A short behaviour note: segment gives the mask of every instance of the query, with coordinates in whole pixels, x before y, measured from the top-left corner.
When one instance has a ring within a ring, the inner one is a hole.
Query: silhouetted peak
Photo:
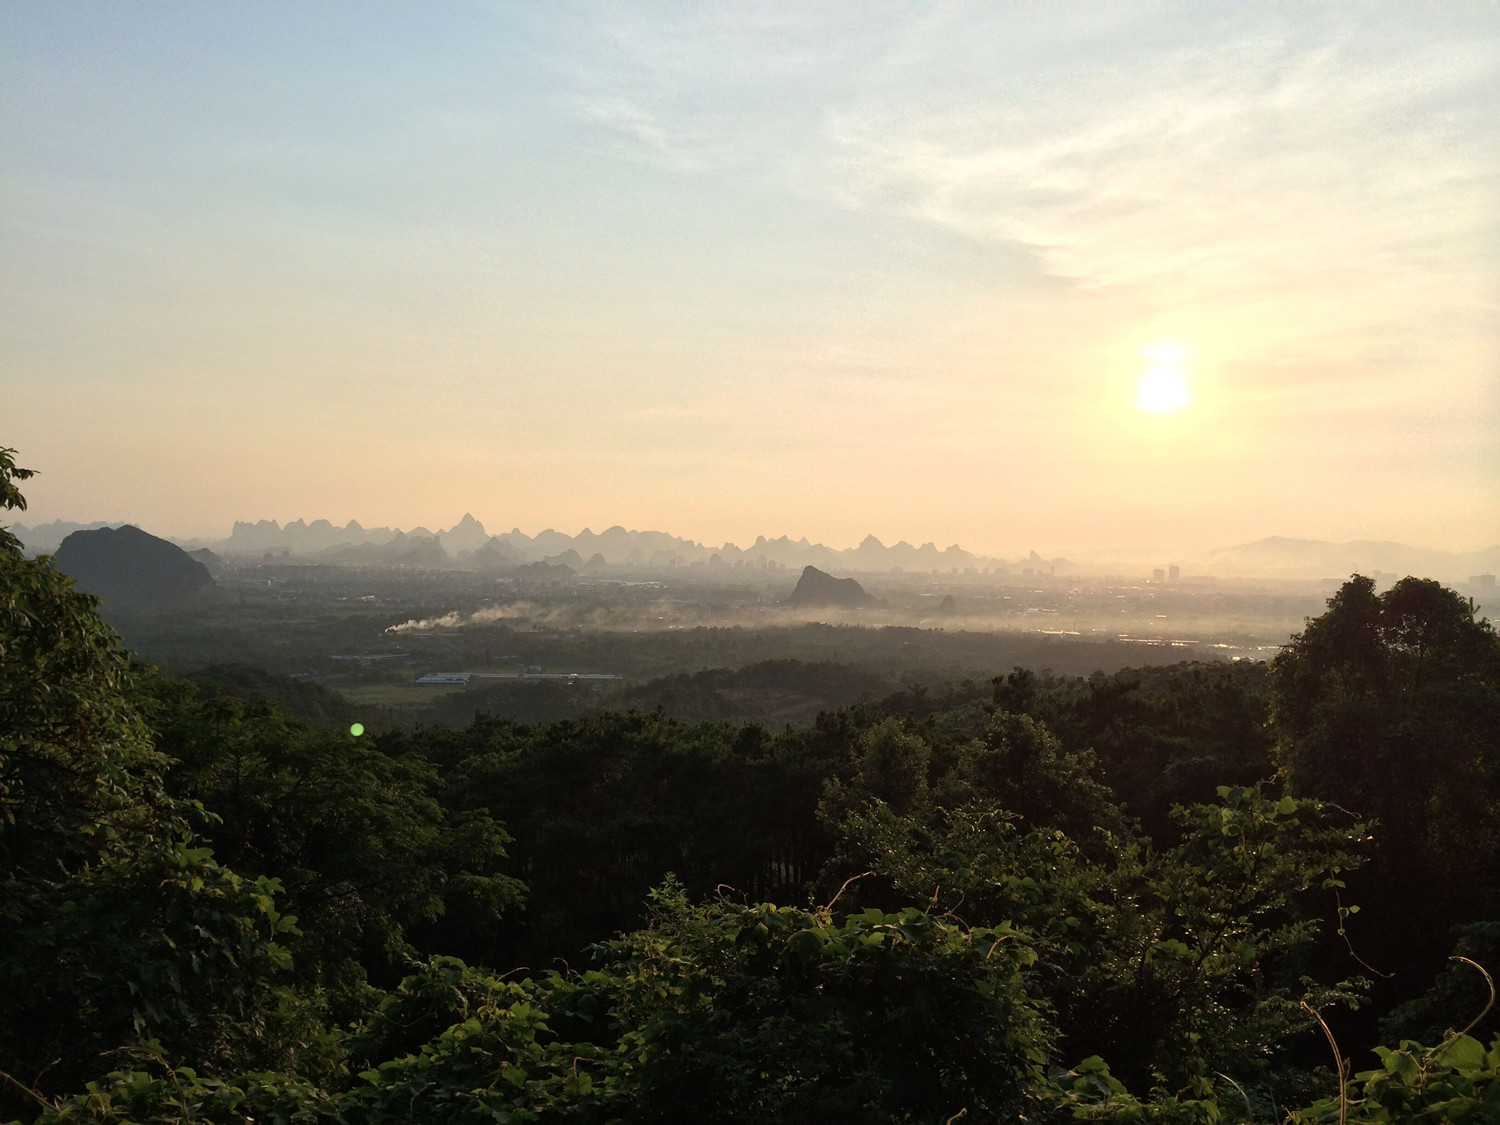
[[[794,606],[820,606],[859,607],[873,604],[875,600],[854,578],[837,579],[809,564],[803,570],[796,587],[784,604]]]
[[[56,554],[58,568],[73,578],[79,587],[100,597],[107,606],[122,603],[158,603],[184,600],[216,586],[207,566],[176,545],[130,524],[116,529],[106,528],[75,532],[62,541]]]

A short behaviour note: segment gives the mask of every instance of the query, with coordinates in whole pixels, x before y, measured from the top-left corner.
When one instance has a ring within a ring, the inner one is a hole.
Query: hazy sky
[[[1475,549],[1500,537],[1500,5],[938,5],[36,4],[2,0],[0,25],[0,439],[37,470],[26,521],[130,518],[159,533],[225,535],[233,518],[447,526],[468,509],[493,529],[653,527],[711,542],[787,532],[845,547],[868,533],[998,552],[1128,546],[1204,549],[1274,534]],[[1137,378],[1164,362],[1188,380],[1190,405],[1160,416],[1136,408]]]

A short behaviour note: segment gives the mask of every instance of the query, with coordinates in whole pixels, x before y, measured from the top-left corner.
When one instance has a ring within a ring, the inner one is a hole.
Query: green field
[[[400,708],[407,707],[424,707],[456,694],[463,689],[452,685],[442,685],[407,683],[372,683],[340,687],[337,692],[352,704],[359,706]]]

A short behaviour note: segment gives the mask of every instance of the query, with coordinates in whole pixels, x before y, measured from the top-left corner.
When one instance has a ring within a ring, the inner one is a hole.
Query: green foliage
[[[1376,822],[1373,863],[1350,884],[1366,913],[1348,924],[1350,936],[1364,958],[1385,971],[1402,965],[1412,971],[1382,988],[1385,1003],[1412,998],[1411,987],[1435,973],[1448,953],[1451,927],[1496,917],[1500,902],[1500,641],[1488,621],[1475,620],[1470,602],[1432,581],[1405,578],[1380,595],[1370,579],[1355,576],[1329,600],[1328,609],[1283,649],[1270,668],[1278,755],[1291,792],[1337,802]]]
[[[1162,852],[1105,834],[1092,854],[1056,828],[1031,828],[992,798],[937,808],[926,818],[901,817],[878,802],[846,818],[843,862],[884,875],[907,901],[948,905],[976,923],[1010,920],[1031,932],[1041,954],[1035,985],[1056,1013],[1061,1049],[1074,1057],[1102,1054],[1134,1082],[1191,1090],[1216,1070],[1253,1074],[1288,1035],[1309,1025],[1297,1007],[1303,998],[1353,1001],[1356,984],[1320,985],[1297,969],[1319,933],[1317,923],[1301,914],[1300,900],[1314,888],[1329,894],[1352,865],[1364,830],[1314,802],[1269,796],[1259,789],[1222,788],[1219,804],[1182,810],[1183,842]]]
[[[86,1084],[79,1094],[53,1100],[39,1099],[44,1107],[35,1125],[74,1123],[133,1125],[244,1125],[248,1122],[262,1122],[268,1125],[309,1125],[317,1121],[340,1121],[335,1096],[311,1081],[277,1072],[248,1072],[226,1079],[187,1065],[175,1065],[164,1045],[154,1040],[116,1053],[125,1064]]]
[[[468,969],[458,961],[438,959],[410,977],[379,1006],[360,1042],[361,1051],[378,1057],[431,1027],[437,1032],[414,1049],[371,1064],[340,1104],[340,1120],[352,1123],[399,1120],[513,1122],[578,1119],[613,1098],[613,1075],[622,1068],[615,1052],[587,1042],[570,1042],[556,1034],[553,1016],[590,1001],[594,994],[556,975],[510,983]]]
[[[1085,680],[1038,677],[1022,669],[995,683],[995,701],[1006,709],[1023,712],[1043,721],[1069,750],[1092,748],[1118,801],[1141,822],[1150,838],[1166,845],[1176,837],[1170,810],[1176,805],[1210,802],[1220,784],[1248,785],[1267,777],[1272,768],[1265,664],[1242,662],[1230,664],[1184,664],[1166,667],[1130,669],[1110,675],[1097,673]]]
[[[830,779],[819,807],[823,819],[836,823],[851,811],[875,799],[902,815],[927,807],[929,795],[930,748],[924,740],[908,732],[899,720],[888,718],[864,730],[854,742],[854,774],[846,786],[839,778]]]
[[[1056,737],[1064,753],[1089,757],[1091,778],[1108,784],[1111,800],[1137,821],[1151,839],[1168,845],[1178,830],[1170,815],[1174,805],[1212,802],[1218,784],[1249,785],[1268,776],[1273,768],[1265,664],[1250,662],[1230,663],[1185,663],[1080,677],[1062,677],[1021,668],[983,684],[966,680],[934,691],[918,684],[889,696],[869,710],[874,714],[901,718],[931,746],[936,770],[946,770],[962,744],[984,738],[997,710],[1034,719]]]
[[[1487,1047],[1469,1035],[1453,1035],[1429,1049],[1414,1041],[1403,1041],[1397,1048],[1377,1047],[1375,1051],[1381,1066],[1356,1074],[1344,1105],[1336,1094],[1290,1115],[1291,1125],[1322,1125],[1334,1122],[1400,1123],[1418,1121],[1461,1121],[1483,1123],[1500,1120],[1500,1037]]]
[[[30,479],[36,474],[34,470],[18,467],[15,462],[16,450],[0,446],[0,510],[16,510],[25,511],[27,507],[26,500],[14,482]],[[14,546],[14,539],[8,532],[0,531],[10,541],[9,545]]]
[[[165,793],[159,773],[166,763],[129,700],[134,675],[113,634],[97,617],[95,600],[77,592],[46,558],[27,560],[9,536],[0,542],[0,976],[6,1000],[0,1007],[0,1069],[11,1079],[0,1094],[0,1110],[20,1107],[24,1089],[34,1097],[76,1089],[106,1053],[160,1039],[178,1058],[216,1065],[301,1049],[317,1036],[315,1000],[278,992],[276,982],[288,965],[280,939],[292,932],[292,921],[276,911],[274,880],[246,881],[218,864],[190,835],[196,808]],[[6,452],[0,459],[6,507],[22,506],[11,479],[23,477]]]
[[[637,1072],[635,1119],[671,1121],[692,1118],[747,1121],[943,1121],[964,1110],[980,1121],[1019,1113],[1039,1076],[1048,1037],[1041,1011],[1026,991],[1024,973],[1036,955],[1010,925],[973,929],[911,909],[890,913],[870,909],[837,919],[830,913],[767,905],[743,907],[720,900],[699,908],[689,905],[680,888],[671,884],[655,894],[651,927],[600,948],[604,971],[615,979],[622,1049]]]
[[[341,1005],[356,1003],[365,972],[389,973],[415,952],[411,935],[452,915],[477,934],[495,934],[502,912],[520,903],[523,887],[502,871],[509,836],[483,809],[449,810],[440,799],[446,788],[437,768],[414,750],[387,754],[374,739],[357,739],[342,731],[310,728],[268,704],[247,704],[226,695],[207,696],[186,682],[152,680],[146,708],[158,745],[176,760],[165,780],[174,793],[197,802],[215,815],[206,832],[223,862],[249,875],[275,875],[285,888],[286,908],[302,918],[304,935],[295,946],[305,976],[330,989]]]
[[[972,930],[909,909],[891,915],[872,909],[837,919],[829,912],[715,902],[696,907],[671,883],[654,895],[651,927],[600,947],[600,967],[576,977],[552,973],[509,982],[441,957],[423,965],[382,1001],[352,1045],[367,1068],[332,1089],[271,1071],[218,1077],[173,1062],[174,1052],[153,1041],[126,1054],[131,1065],[91,1082],[71,1099],[58,1099],[39,1121],[291,1121],[613,1121],[943,1121],[962,1111],[980,1121],[1009,1117],[1040,1102],[1045,1025],[1022,980],[1034,954],[1009,926]]]
[[[1325,905],[1332,906],[1347,872],[1358,867],[1367,828],[1317,801],[1267,795],[1262,788],[1220,788],[1220,803],[1181,811],[1186,830],[1182,843],[1163,853],[1152,882],[1157,910],[1172,916],[1185,951],[1166,941],[1158,947],[1178,963],[1188,998],[1180,1050],[1201,1042],[1210,1068],[1232,1070],[1240,1063],[1264,1058],[1292,1032],[1308,1026],[1297,1010],[1308,1000],[1317,1008],[1338,1000],[1352,1006],[1366,982],[1353,980],[1326,986],[1296,972],[1320,932],[1320,923],[1299,908],[1309,891],[1320,891]]]
[[[827,854],[830,841],[814,815],[825,777],[844,766],[849,737],[846,731],[820,745],[812,734],[789,732],[773,737],[757,726],[687,725],[659,715],[632,711],[534,727],[482,717],[465,731],[423,730],[388,741],[392,753],[421,752],[442,770],[447,784],[444,802],[454,809],[486,808],[514,837],[508,871],[530,887],[527,912],[516,918],[502,949],[467,950],[468,957],[506,957],[506,963],[538,964],[552,958],[577,959],[590,943],[641,924],[646,893],[673,870],[693,894],[704,895],[723,882],[765,898],[801,900]]]
[[[813,720],[819,712],[888,693],[891,683],[884,677],[863,668],[837,663],[782,659],[765,660],[743,666],[677,673],[624,689],[620,702],[621,707],[651,710],[660,707],[678,719],[758,721],[771,725]]]
[[[306,1047],[295,999],[270,987],[291,964],[281,940],[295,933],[295,920],[276,911],[274,880],[247,881],[216,863],[207,850],[179,841],[87,869],[58,887],[56,896],[11,938],[4,961],[9,982],[7,1053],[29,1073],[58,1057],[86,1058],[155,1038],[177,1057],[219,1067],[265,1055],[267,1064],[286,1065],[285,1053]]]
[[[1060,1123],[1064,1121],[1107,1121],[1127,1125],[1217,1125],[1222,1121],[1238,1120],[1237,1115],[1225,1113],[1214,1094],[1213,1083],[1206,1078],[1195,1083],[1196,1091],[1173,1093],[1157,1087],[1145,1101],[1133,1095],[1121,1081],[1112,1074],[1107,1063],[1098,1056],[1090,1056],[1069,1069],[1054,1065],[1048,1072],[1048,1087],[1043,1096],[1049,1112],[1046,1120]]]
[[[204,695],[228,695],[252,704],[271,705],[311,725],[347,726],[362,717],[369,721],[369,713],[357,708],[337,692],[319,683],[306,681],[241,664],[218,663],[194,671],[185,677],[198,685]]]
[[[994,802],[1019,818],[1024,826],[1057,829],[1087,846],[1097,833],[1123,834],[1128,824],[1106,784],[1099,780],[1097,758],[1088,751],[1069,752],[1046,727],[1029,717],[997,712],[990,717],[983,734],[960,747],[956,764],[938,785],[941,799],[950,806],[974,799]]]
[[[161,832],[174,833],[180,821],[162,799],[155,779],[163,761],[149,743],[145,728],[125,698],[131,681],[129,663],[111,631],[98,619],[95,600],[75,590],[47,557],[27,560],[14,543],[0,543],[0,873],[0,918],[12,911],[6,903],[32,880],[50,878],[60,863],[68,868],[135,847]]]
[[[1472,603],[1430,579],[1404,578],[1383,594],[1375,594],[1373,580],[1356,574],[1329,600],[1327,612],[1312,620],[1282,651],[1271,665],[1275,720],[1283,737],[1296,739],[1312,732],[1326,707],[1348,700],[1365,701],[1396,697],[1409,698],[1430,687],[1465,682],[1494,684],[1500,672],[1500,642],[1488,621],[1475,619]]]

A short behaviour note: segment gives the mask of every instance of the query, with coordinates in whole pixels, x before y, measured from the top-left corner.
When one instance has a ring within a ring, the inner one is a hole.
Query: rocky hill
[[[101,598],[106,606],[167,604],[188,600],[216,587],[208,568],[176,545],[129,524],[119,528],[76,531],[66,537],[56,551],[57,566],[82,589]]]
[[[810,565],[805,567],[796,587],[784,604],[789,606],[855,608],[875,605],[875,599],[853,578],[838,579]]]

